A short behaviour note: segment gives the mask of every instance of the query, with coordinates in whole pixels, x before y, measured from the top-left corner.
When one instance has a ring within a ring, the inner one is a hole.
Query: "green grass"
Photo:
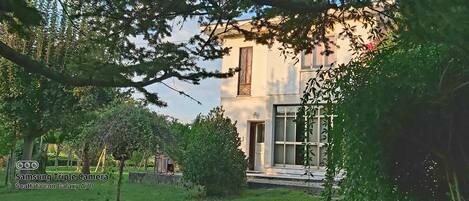
[[[213,198],[195,199],[191,197],[188,191],[181,187],[170,185],[152,185],[129,183],[127,173],[123,184],[122,193],[122,201],[186,201],[190,200],[211,201],[300,201],[318,201],[319,199],[301,191],[286,189],[245,189],[240,195],[221,198]],[[89,190],[19,190],[9,191],[3,186],[4,182],[4,171],[0,169],[0,201],[28,201],[32,200],[57,201],[110,201],[115,200],[115,194],[116,190],[115,180],[104,182],[95,182],[94,188]],[[52,171],[56,173],[58,172],[63,173],[67,172],[72,174],[71,170],[61,166],[59,171]]]

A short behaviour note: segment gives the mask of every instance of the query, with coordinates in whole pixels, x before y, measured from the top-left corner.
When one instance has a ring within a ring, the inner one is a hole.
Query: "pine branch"
[[[181,95],[186,96],[186,97],[191,99],[196,102],[200,105],[202,105],[202,103],[193,97],[183,91],[182,91],[170,86],[167,84],[163,82],[159,82],[168,88],[180,94]]]

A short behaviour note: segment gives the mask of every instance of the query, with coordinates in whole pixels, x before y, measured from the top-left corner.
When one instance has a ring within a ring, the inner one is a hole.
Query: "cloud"
[[[168,103],[168,106],[163,108],[152,105],[149,106],[150,109],[158,113],[172,116],[183,122],[189,123],[200,113],[206,113],[213,107],[220,105],[220,85],[221,81],[218,79],[210,79],[202,80],[199,85],[194,85],[171,78],[165,81],[165,83],[190,95],[201,102],[202,102],[202,105],[197,104],[196,102],[186,97],[181,95],[165,86],[157,83],[146,87],[148,91],[158,94],[162,100]],[[175,21],[173,25],[174,28],[172,36],[165,39],[166,41],[175,42],[184,42],[194,35],[199,33],[199,26],[196,20],[186,21],[181,27]],[[215,60],[213,61],[201,61],[197,63],[201,66],[204,67],[209,71],[220,70],[221,64],[221,60]],[[130,39],[135,42],[137,46],[145,47],[147,44],[141,35]],[[134,98],[142,98],[141,94],[138,93],[134,94]]]

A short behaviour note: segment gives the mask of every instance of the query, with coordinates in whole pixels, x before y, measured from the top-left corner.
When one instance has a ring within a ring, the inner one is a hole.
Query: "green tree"
[[[199,1],[122,1],[118,0],[106,1],[81,1],[71,0],[64,2],[57,0],[42,0],[38,3],[54,4],[59,3],[64,9],[60,13],[71,25],[69,27],[80,42],[76,43],[74,38],[69,38],[66,42],[74,45],[64,47],[68,55],[73,55],[73,59],[67,62],[65,70],[57,70],[49,67],[36,58],[32,58],[17,50],[7,43],[0,41],[0,55],[28,71],[42,75],[58,82],[78,86],[128,87],[132,87],[143,93],[148,100],[159,105],[166,105],[158,97],[156,93],[150,93],[143,87],[156,83],[160,83],[170,78],[177,78],[197,85],[200,80],[209,77],[226,77],[232,75],[233,71],[225,73],[216,72],[209,72],[197,64],[197,60],[209,60],[219,58],[227,52],[227,48],[221,48],[220,43],[212,33],[208,38],[202,37],[202,33],[194,35],[188,42],[167,42],[167,38],[171,36],[172,32],[176,27],[170,25],[175,22],[182,23],[188,20],[199,18],[200,23],[207,24],[215,21],[219,23],[238,15],[242,12],[242,8],[235,6],[237,2]],[[7,4],[8,8],[2,8],[5,12],[10,13],[21,22],[22,10],[18,9]],[[141,48],[130,38],[141,36],[149,48]],[[0,22],[8,27],[15,25],[5,20]],[[41,24],[49,24],[49,19],[43,19]],[[35,32],[35,26],[31,26],[28,33]],[[136,75],[141,79],[132,80]],[[184,91],[180,94],[188,96]],[[98,15],[101,20],[96,20]],[[26,7],[22,3],[22,8]]]
[[[98,119],[101,114],[109,108],[127,101],[131,101],[129,92],[120,92],[116,89],[109,88],[87,87],[74,88],[74,95],[79,98],[76,111],[68,115],[68,119],[72,120],[62,126],[63,132],[68,133],[66,139],[78,155],[80,158],[81,164],[81,168],[80,170],[82,174],[90,174],[90,160],[104,148],[102,143],[99,139],[99,135],[94,128],[94,124]]]
[[[294,54],[322,43],[327,47],[334,46],[333,42],[329,41],[327,35],[337,27],[342,27],[340,36],[350,39],[355,50],[366,50],[365,38],[354,33],[357,23],[366,28],[370,28],[371,39],[381,38],[389,29],[407,36],[413,41],[430,41],[450,44],[460,56],[467,55],[469,45],[465,37],[469,26],[460,26],[459,22],[469,21],[468,8],[464,1],[456,0],[404,0],[400,1],[378,0],[321,0],[317,1],[303,0],[288,1],[278,0],[187,1],[181,0],[135,1],[125,0],[75,1],[48,0],[47,2],[59,2],[64,9],[63,16],[78,35],[87,35],[86,40],[90,43],[79,43],[66,50],[76,56],[74,62],[68,64],[73,71],[58,71],[38,62],[37,58],[32,58],[4,43],[0,43],[0,55],[6,58],[31,72],[37,73],[59,82],[79,86],[98,86],[133,87],[144,93],[152,102],[164,105],[155,95],[142,88],[151,84],[163,82],[172,77],[198,84],[199,80],[208,77],[226,77],[233,73],[221,74],[217,72],[207,72],[194,61],[201,59],[209,60],[219,58],[229,51],[220,47],[219,39],[220,35],[230,31],[240,31],[248,38],[264,44],[272,44],[275,40],[281,43],[285,54]],[[0,23],[8,25],[5,30],[9,31],[8,27],[17,27],[18,22],[24,24],[27,32],[39,23],[37,12],[30,12],[29,18],[25,19],[25,11],[33,9],[23,2],[9,0],[0,6],[3,19]],[[187,42],[166,42],[166,38],[170,37],[176,26],[171,26],[175,20],[179,25],[196,18],[202,26],[207,24],[200,34],[196,34]],[[237,18],[247,13],[253,15],[251,23],[255,28],[251,30],[243,29]],[[143,40],[148,43],[149,49],[141,49],[130,38],[143,35]],[[144,79],[140,81],[131,80],[136,74]],[[259,31],[266,28],[270,31]],[[42,23],[50,21],[42,19]],[[98,59],[93,55],[101,55]],[[101,20],[95,20],[98,15]]]
[[[114,159],[119,161],[119,176],[117,186],[117,193],[116,200],[119,201],[122,182],[122,175],[126,160],[129,160],[134,152],[143,152],[148,146],[148,142],[155,143],[159,142],[160,137],[168,133],[165,127],[166,125],[156,119],[154,114],[147,109],[137,105],[129,104],[120,104],[104,112],[95,123],[95,128],[101,137],[102,141],[107,147],[108,150],[112,155]]]
[[[246,175],[247,161],[243,151],[239,149],[241,143],[234,123],[227,117],[225,117],[222,108],[213,108],[207,116],[199,115],[191,126],[190,133],[187,138],[187,143],[182,165],[183,171],[183,178],[195,184],[204,186],[208,195],[223,195],[236,193],[240,192],[246,181]]]
[[[0,61],[0,80],[1,84],[0,91],[0,113],[8,124],[9,129],[22,136],[24,148],[22,157],[26,160],[31,159],[33,151],[33,147],[35,139],[60,126],[61,122],[66,121],[61,117],[71,109],[76,99],[71,92],[72,87],[66,87],[43,77],[34,74],[17,67],[19,66],[3,58]],[[44,11],[44,19],[51,23],[38,27],[34,27],[34,33],[29,38],[23,39],[17,34],[6,32],[10,25],[4,24],[1,25],[2,36],[0,38],[2,42],[9,45],[19,51],[57,70],[63,69],[59,58],[64,55],[62,45],[67,31],[57,25],[67,23],[64,21],[58,22],[59,16],[57,2],[34,1],[43,13]],[[62,37],[62,41],[56,39]]]

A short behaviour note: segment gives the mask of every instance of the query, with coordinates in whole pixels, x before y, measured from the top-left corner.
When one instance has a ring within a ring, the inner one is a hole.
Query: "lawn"
[[[100,201],[115,200],[115,181],[113,180],[106,182],[95,182],[94,188],[87,190],[23,190],[7,191],[4,187],[4,170],[0,171],[0,201],[28,201],[32,200],[57,201]],[[152,185],[128,183],[126,173],[122,191],[122,201],[176,201],[199,200],[191,197],[188,191],[181,187],[170,185]],[[221,198],[206,198],[201,200],[210,201],[219,201],[227,200],[234,201],[303,201],[301,200],[316,201],[319,199],[301,191],[286,189],[277,189],[245,189],[240,195]],[[62,173],[67,171],[62,169]]]

